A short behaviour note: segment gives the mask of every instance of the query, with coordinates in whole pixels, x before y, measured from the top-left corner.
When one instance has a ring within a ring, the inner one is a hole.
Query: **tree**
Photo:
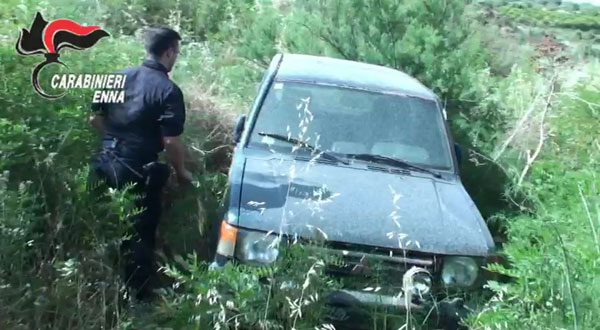
[[[469,91],[474,80],[473,75],[486,66],[487,54],[465,18],[465,1],[457,0],[406,1],[386,0],[345,1],[309,0],[302,3],[298,9],[288,20],[283,46],[289,51],[331,56],[377,64],[399,69],[415,76],[443,97],[453,101],[458,101]]]

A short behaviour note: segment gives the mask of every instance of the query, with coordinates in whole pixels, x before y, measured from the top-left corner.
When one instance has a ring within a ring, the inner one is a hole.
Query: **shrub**
[[[294,244],[284,249],[277,262],[269,266],[257,267],[229,264],[222,270],[209,270],[206,263],[199,261],[195,255],[188,256],[187,260],[179,259],[178,267],[168,266],[165,272],[176,279],[175,290],[166,296],[164,305],[158,308],[152,318],[158,325],[179,328],[195,328],[199,329],[216,328],[225,329],[230,327],[272,329],[310,329],[327,324],[324,318],[326,314],[325,298],[328,292],[339,286],[325,274],[325,263],[330,261],[331,257],[316,254],[305,246]]]
[[[284,51],[338,57],[383,65],[402,70],[415,76],[451,102],[458,103],[464,98],[471,99],[472,84],[477,71],[485,67],[487,55],[478,38],[464,18],[465,5],[463,1],[413,1],[402,3],[395,1],[381,1],[353,2],[312,0],[305,2],[297,2],[289,15],[281,16],[272,7],[258,6],[246,16],[238,17],[235,22],[247,22],[230,31],[227,35],[238,46],[236,51],[239,56],[259,64],[259,68],[264,68],[274,53]]]
[[[503,329],[522,328],[594,328],[597,324],[600,307],[595,298],[600,292],[596,280],[600,271],[596,265],[597,256],[600,251],[597,233],[596,209],[591,205],[598,205],[598,179],[596,174],[600,165],[600,145],[597,139],[600,92],[597,82],[590,81],[562,93],[547,126],[552,132],[540,157],[523,187],[530,200],[534,201],[534,207],[527,213],[509,220],[507,224],[509,241],[504,250],[510,262],[510,268],[495,265],[490,268],[513,278],[510,283],[502,284],[490,281],[489,287],[497,294],[482,311],[472,318],[472,327],[476,329],[486,329],[492,326]]]
[[[8,10],[0,12],[0,21],[8,23],[0,29],[2,40],[0,47],[0,200],[0,247],[5,251],[0,258],[0,329],[53,329],[112,328],[119,327],[125,313],[122,309],[123,292],[119,277],[119,247],[121,239],[131,234],[129,219],[137,210],[133,208],[133,196],[127,192],[108,190],[102,185],[89,187],[87,163],[97,146],[98,137],[87,124],[92,91],[72,90],[63,98],[53,101],[44,100],[34,92],[30,80],[31,69],[43,56],[17,56],[14,46],[20,28],[30,26],[35,10],[41,10],[47,19],[66,17],[82,23],[98,23],[90,21],[86,11],[77,6],[51,7],[48,3],[0,4]],[[70,73],[104,73],[139,64],[144,56],[143,46],[135,37],[124,36],[117,37],[105,38],[92,48],[84,51],[64,50],[60,59],[68,64]],[[192,219],[199,203],[206,203],[211,209],[210,216],[216,208],[219,190],[224,186],[223,175],[206,174],[197,176],[208,192],[192,190],[193,204],[197,207],[182,211],[181,221]],[[193,48],[181,56],[182,63],[197,56]],[[203,136],[199,132],[194,140],[203,146]],[[189,116],[191,122],[198,114],[193,113]],[[76,7],[77,13],[68,13]],[[184,200],[182,206],[190,201]]]

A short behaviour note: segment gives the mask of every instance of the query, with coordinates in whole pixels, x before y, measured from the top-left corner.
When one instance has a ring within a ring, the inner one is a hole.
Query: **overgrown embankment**
[[[410,73],[439,93],[449,113],[455,137],[466,147],[462,177],[497,237],[509,264],[489,267],[512,278],[508,283],[489,282],[490,301],[480,301],[469,324],[480,329],[555,328],[594,328],[598,322],[598,266],[600,218],[599,181],[600,142],[598,138],[600,103],[597,60],[557,49],[543,50],[543,35],[521,39],[499,22],[477,23],[482,14],[462,1],[337,1],[269,2],[239,1],[206,2],[184,1],[162,4],[151,1],[60,1],[53,3],[13,0],[0,4],[0,174],[0,327],[9,329],[154,328],[161,326],[188,328],[227,327],[235,324],[262,329],[324,327],[319,297],[337,285],[321,274],[324,256],[310,260],[305,251],[289,251],[296,264],[285,258],[272,267],[258,270],[234,266],[218,276],[208,271],[196,256],[174,257],[192,252],[204,257],[211,242],[199,233],[215,229],[206,225],[218,220],[218,208],[226,181],[228,132],[237,113],[246,112],[262,72],[272,55],[282,51],[332,56],[390,66]],[[99,137],[86,124],[91,93],[72,90],[65,98],[51,102],[39,98],[30,86],[29,73],[39,58],[17,56],[13,46],[20,28],[28,26],[37,10],[52,19],[66,17],[82,23],[103,25],[113,34],[85,52],[66,51],[61,57],[73,72],[108,72],[139,63],[144,53],[136,34],[144,24],[165,23],[180,27],[184,38],[181,57],[172,78],[184,88],[189,114],[185,138],[189,146],[187,159],[198,185],[184,193],[174,188],[170,191],[169,206],[160,229],[167,260],[178,266],[168,268],[176,287],[145,318],[133,317],[119,308],[121,297],[116,269],[119,241],[128,231],[128,220],[134,212],[129,194],[112,191],[104,192],[87,188],[87,163]],[[303,287],[281,286],[288,277]],[[258,276],[272,279],[271,283],[257,285]],[[525,61],[513,53],[527,54]]]

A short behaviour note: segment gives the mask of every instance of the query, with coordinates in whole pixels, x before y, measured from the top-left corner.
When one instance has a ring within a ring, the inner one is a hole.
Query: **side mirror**
[[[233,142],[237,144],[238,143],[240,142],[242,133],[243,133],[245,127],[247,116],[246,114],[241,114],[237,119],[234,127],[233,136]]]
[[[462,148],[459,144],[455,142],[454,145],[454,150],[459,167],[462,163]]]

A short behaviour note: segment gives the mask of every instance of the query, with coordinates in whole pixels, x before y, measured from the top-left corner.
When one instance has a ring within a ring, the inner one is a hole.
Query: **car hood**
[[[450,180],[436,179],[427,174],[392,173],[373,170],[363,167],[327,164],[304,161],[261,158],[247,158],[242,182],[238,225],[242,227],[304,237],[320,236],[332,241],[392,248],[397,248],[438,254],[457,255],[487,256],[493,248],[493,242],[489,231],[471,199],[458,179],[454,178]]]

